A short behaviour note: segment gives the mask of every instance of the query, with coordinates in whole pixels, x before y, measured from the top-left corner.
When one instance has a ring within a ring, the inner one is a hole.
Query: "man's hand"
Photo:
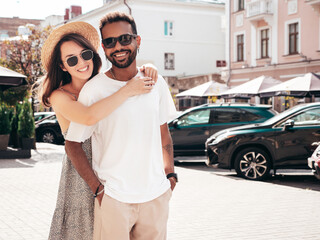
[[[173,147],[172,140],[167,123],[164,124],[160,126],[161,136],[162,147],[163,157],[164,166],[165,174],[167,175],[170,173],[174,173],[174,166],[173,151]],[[169,179],[171,186],[171,190],[173,191],[175,187],[177,179],[173,178],[175,177],[171,177],[167,179]]]
[[[66,152],[74,167],[90,188],[93,194],[94,194],[97,188],[100,183],[99,179],[96,176],[87,158],[86,154],[82,148],[82,144],[80,143],[70,141],[66,140],[65,143],[65,148]]]
[[[101,206],[102,200],[104,196],[105,192],[104,191],[95,198],[98,200],[100,208]],[[103,191],[101,190],[105,188],[104,187],[102,184],[101,186],[98,191],[98,192]]]
[[[101,206],[102,200],[104,196],[104,193],[101,194],[96,197],[99,203],[100,208]]]
[[[169,179],[171,186],[171,190],[173,191],[176,185],[176,179],[173,177],[169,178]]]

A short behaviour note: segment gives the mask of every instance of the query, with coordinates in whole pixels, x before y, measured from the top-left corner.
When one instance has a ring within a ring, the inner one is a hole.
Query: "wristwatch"
[[[173,177],[177,180],[175,181],[178,182],[178,177],[177,173],[169,173],[168,175],[167,173],[167,177],[166,175],[167,179],[168,179],[172,177]]]

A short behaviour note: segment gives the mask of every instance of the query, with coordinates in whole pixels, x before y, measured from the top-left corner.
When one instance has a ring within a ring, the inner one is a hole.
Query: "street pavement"
[[[168,240],[255,240],[266,239],[315,240],[320,239],[320,228],[319,224],[320,208],[320,181],[316,180],[309,171],[282,171],[264,182],[250,181],[238,178],[233,171],[219,170],[206,167],[202,161],[194,163],[180,163],[175,167],[179,175],[179,181],[171,199],[168,227]],[[20,159],[0,160],[0,240],[18,240],[22,239],[43,240],[47,239],[51,220],[55,205],[61,169],[61,164],[64,154],[64,146],[41,143],[37,143],[37,151],[33,150],[31,159]]]

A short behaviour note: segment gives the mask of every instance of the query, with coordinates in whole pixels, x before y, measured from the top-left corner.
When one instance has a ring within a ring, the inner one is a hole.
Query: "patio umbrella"
[[[4,91],[5,90],[11,87],[15,87],[27,84],[26,77],[26,76],[6,68],[0,66],[0,90]]]
[[[219,83],[214,81],[210,81],[205,83],[190,89],[182,92],[176,95],[176,97],[202,97],[213,96],[217,96],[221,93],[227,90],[228,88],[226,84]]]
[[[320,77],[317,75],[313,73],[308,73],[303,76],[297,77],[290,80],[288,80],[277,85],[260,91],[260,97],[281,96],[286,96],[303,97],[312,95],[319,96],[320,96]]]
[[[260,91],[280,83],[282,82],[280,81],[268,76],[261,76],[259,77],[254,79],[235,87],[222,93],[221,96],[223,98],[249,98],[253,96],[257,96],[258,95]]]

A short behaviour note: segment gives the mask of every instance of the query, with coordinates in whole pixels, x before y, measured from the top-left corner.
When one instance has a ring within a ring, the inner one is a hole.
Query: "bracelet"
[[[94,193],[94,197],[95,199],[98,195],[97,196],[98,192],[98,191],[101,185],[102,185],[100,181],[99,185],[96,190],[95,195]]]
[[[99,192],[98,191],[97,196],[104,192],[104,188]]]

